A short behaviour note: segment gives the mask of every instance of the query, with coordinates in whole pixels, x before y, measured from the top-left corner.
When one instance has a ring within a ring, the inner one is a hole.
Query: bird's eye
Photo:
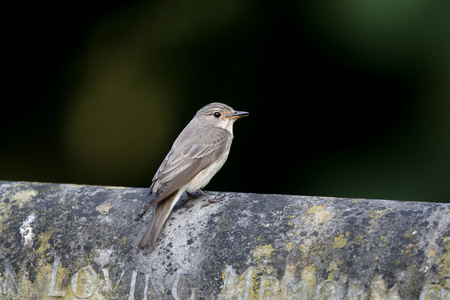
[[[214,117],[218,118],[222,115],[218,112],[216,112],[212,115],[214,115]]]

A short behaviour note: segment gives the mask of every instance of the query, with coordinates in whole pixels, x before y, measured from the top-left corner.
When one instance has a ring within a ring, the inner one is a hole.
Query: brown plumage
[[[173,208],[184,192],[192,192],[203,188],[225,163],[229,153],[233,136],[232,126],[235,120],[247,116],[247,112],[236,111],[227,105],[220,103],[211,103],[200,109],[174,142],[172,147],[154,176],[149,191],[150,200],[139,217],[140,218],[151,206],[156,205],[154,216],[144,233],[137,248],[149,252],[153,251],[157,244],[158,237],[165,223]]]

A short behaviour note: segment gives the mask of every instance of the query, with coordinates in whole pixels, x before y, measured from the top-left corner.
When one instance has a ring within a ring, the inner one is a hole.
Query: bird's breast
[[[211,164],[201,171],[187,184],[186,189],[187,191],[192,192],[202,188],[208,184],[211,179],[222,167],[226,161],[229,153],[229,149],[225,152],[213,162]]]

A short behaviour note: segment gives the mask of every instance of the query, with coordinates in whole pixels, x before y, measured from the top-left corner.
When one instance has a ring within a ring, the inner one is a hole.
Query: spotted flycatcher
[[[138,245],[139,249],[150,252],[156,247],[159,235],[166,220],[183,193],[199,191],[203,194],[201,190],[221,168],[224,164],[228,157],[233,137],[233,125],[236,120],[249,115],[247,112],[235,110],[229,106],[222,103],[210,103],[199,110],[191,121],[183,130],[173,144],[171,149],[158,169],[153,178],[149,191],[150,199],[139,218],[152,206],[156,204],[155,212],[152,220],[148,225]]]

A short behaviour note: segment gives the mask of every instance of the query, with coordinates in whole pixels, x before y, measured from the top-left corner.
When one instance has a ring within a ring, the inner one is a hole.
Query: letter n
[[[17,281],[16,275],[10,263],[6,261],[5,266],[5,270],[3,286],[3,293],[5,296],[8,292],[8,280],[11,281],[12,285],[16,289],[17,293],[17,295],[20,295],[21,291],[21,284],[24,267],[24,262],[20,270],[19,278]]]

